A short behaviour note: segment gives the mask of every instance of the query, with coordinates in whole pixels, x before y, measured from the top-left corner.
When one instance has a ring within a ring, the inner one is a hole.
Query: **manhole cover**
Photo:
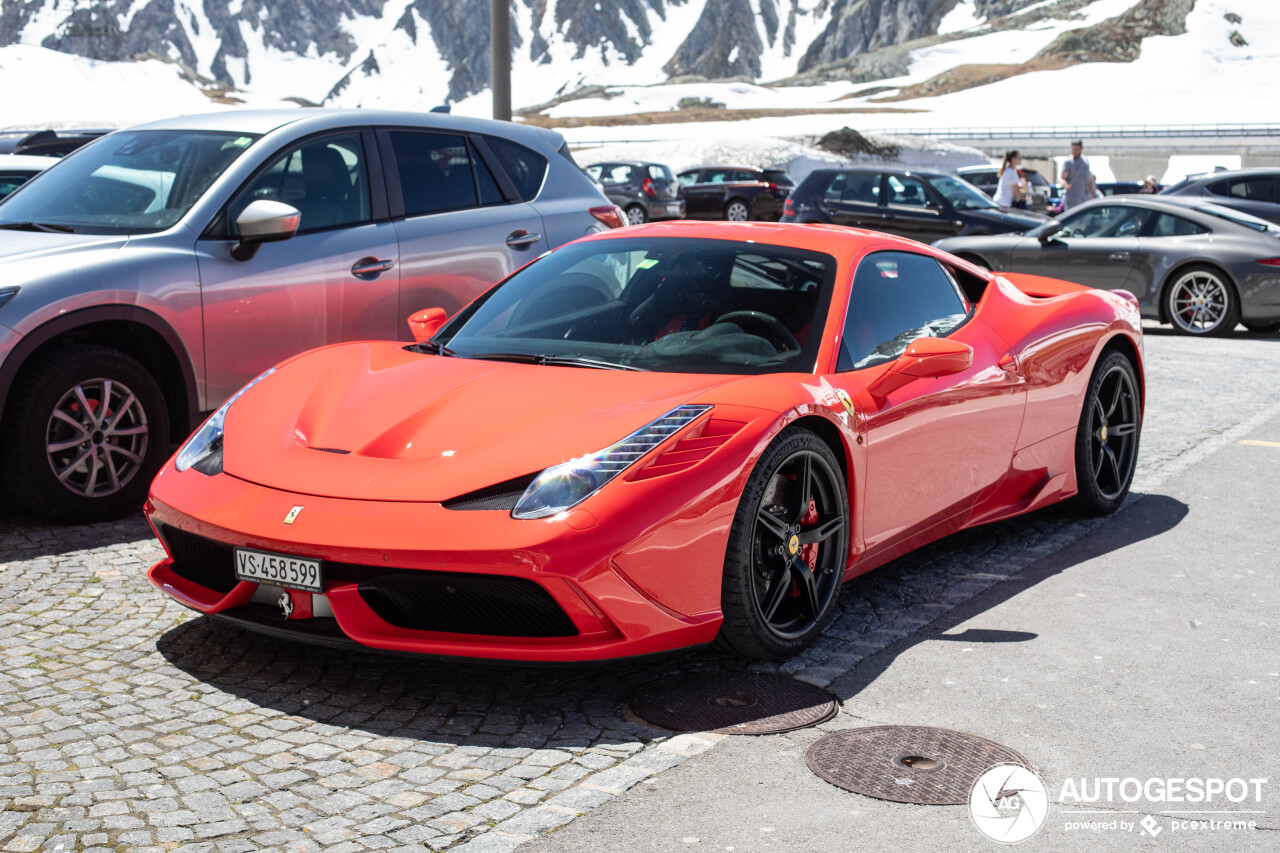
[[[836,700],[825,690],[783,675],[768,673],[701,673],[674,677],[644,686],[630,701],[630,709],[642,720],[664,728],[679,731],[714,731],[729,734],[758,735],[785,732],[814,725],[832,718],[838,711]]]
[[[951,805],[968,803],[974,785],[983,772],[998,764],[1010,764],[1031,768],[1026,759],[1014,750],[976,735],[939,728],[903,726],[878,726],[845,730],[827,735],[814,742],[806,754],[806,763],[813,772],[828,782],[848,791],[888,801],[927,805]]]

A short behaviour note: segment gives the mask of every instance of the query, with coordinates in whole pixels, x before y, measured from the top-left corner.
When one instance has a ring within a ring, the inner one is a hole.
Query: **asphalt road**
[[[0,504],[0,851],[318,850],[607,851],[678,850],[996,849],[975,828],[965,808],[894,805],[837,790],[804,769],[803,750],[824,731],[880,723],[941,726],[978,733],[1021,751],[1038,769],[1056,800],[1067,777],[1267,777],[1277,755],[1274,709],[1280,686],[1271,487],[1280,449],[1240,440],[1280,441],[1280,336],[1190,340],[1149,329],[1147,417],[1134,496],[1115,517],[1082,521],[1055,509],[953,536],[847,584],[825,637],[791,661],[751,668],[782,671],[836,691],[844,712],[820,729],[760,739],[676,736],[635,721],[624,708],[638,686],[670,674],[742,669],[743,664],[702,650],[668,660],[569,670],[533,670],[424,662],[265,640],[189,612],[150,587],[143,572],[161,553],[141,518],[75,528],[46,525]],[[1064,830],[1072,810],[1056,803],[1029,849],[1124,849],[1141,844],[1228,850],[1280,848],[1276,779],[1264,787],[1259,829],[1223,834],[1174,830],[1172,813],[1151,803],[1102,805],[1164,820],[1159,836]]]
[[[841,702],[841,715],[819,728],[768,737],[733,737],[569,826],[522,848],[532,853],[699,850],[754,851],[919,850],[1000,850],[979,832],[966,806],[910,806],[860,796],[829,785],[806,769],[804,751],[825,732],[871,725],[935,726],[979,734],[1018,750],[1029,759],[1045,783],[1051,805],[1040,832],[1019,846],[1029,851],[1130,850],[1280,850],[1280,728],[1274,720],[1280,688],[1280,576],[1274,475],[1280,471],[1280,398],[1275,394],[1280,342],[1271,337],[1192,342],[1155,333],[1148,336],[1149,403],[1144,464],[1133,496],[1121,511],[1061,548],[1042,554],[1006,579],[860,663],[829,685]],[[1127,801],[1116,786],[1111,801],[1079,802],[1065,784],[1132,778],[1268,779],[1239,803],[1218,795],[1211,803]],[[1257,829],[1223,829],[1203,821],[1256,822]]]

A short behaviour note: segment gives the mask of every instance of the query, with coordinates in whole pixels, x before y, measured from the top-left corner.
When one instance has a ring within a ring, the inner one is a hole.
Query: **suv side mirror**
[[[1038,237],[1039,241],[1042,245],[1046,245],[1053,240],[1057,234],[1063,230],[1064,226],[1063,222],[1053,222],[1043,227]]]
[[[430,339],[444,324],[447,319],[447,313],[444,308],[433,307],[421,310],[411,315],[407,321],[414,339],[418,343],[423,343]]]
[[[906,385],[919,378],[930,378],[953,374],[966,370],[972,365],[973,349],[964,343],[943,338],[921,337],[911,342],[903,354],[883,373],[867,386],[867,390],[877,402],[882,401],[893,391]]]
[[[281,202],[264,199],[258,199],[246,206],[236,219],[236,224],[240,237],[239,243],[232,249],[232,256],[238,260],[248,260],[254,256],[260,243],[287,240],[294,236],[300,224],[301,213],[296,208]]]

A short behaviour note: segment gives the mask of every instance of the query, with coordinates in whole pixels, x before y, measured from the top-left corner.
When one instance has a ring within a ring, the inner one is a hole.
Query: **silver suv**
[[[410,339],[407,316],[429,306],[453,312],[527,260],[584,234],[622,225],[619,212],[578,169],[560,135],[544,130],[448,114],[305,110],[228,112],[162,121],[112,133],[75,152],[0,202],[0,472],[16,502],[49,517],[80,520],[109,517],[138,507],[171,445],[247,381],[283,358],[314,347],[353,339]]]

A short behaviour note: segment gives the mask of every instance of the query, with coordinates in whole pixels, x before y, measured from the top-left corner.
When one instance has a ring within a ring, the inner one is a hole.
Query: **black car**
[[[817,170],[804,179],[788,200],[782,221],[830,223],[887,232],[928,243],[944,237],[995,234],[1024,231],[1048,221],[1045,216],[1027,211],[1015,211],[998,207],[991,199],[969,183],[944,173],[862,167]]]
[[[651,220],[685,218],[685,203],[680,197],[680,188],[668,167],[658,163],[635,161],[611,161],[592,164],[582,169],[592,180],[598,183],[607,197],[625,212],[628,224],[638,224]]]
[[[55,131],[51,130],[6,132],[0,135],[0,154],[16,154],[61,157],[94,140],[110,132],[107,128],[93,130]]]
[[[1214,172],[1206,175],[1190,177],[1163,191],[1163,194],[1179,196],[1201,196],[1207,201],[1280,224],[1280,169],[1254,168]]]
[[[783,205],[795,184],[785,171],[733,166],[704,166],[681,172],[678,176],[686,206],[686,215],[688,219],[741,221],[754,220],[776,221],[783,215]]]

